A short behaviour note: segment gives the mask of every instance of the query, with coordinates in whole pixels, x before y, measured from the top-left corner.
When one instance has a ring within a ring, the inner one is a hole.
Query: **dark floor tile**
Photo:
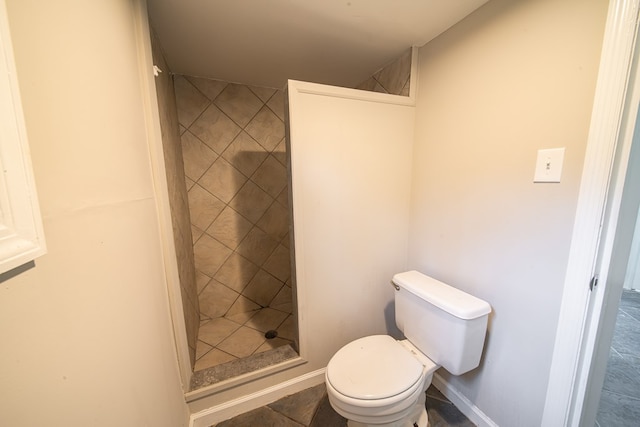
[[[603,390],[601,397],[597,418],[597,423],[603,427],[623,427],[638,426],[640,418],[640,400]]]
[[[444,402],[450,402],[432,383],[427,390],[427,392],[426,390],[427,398],[432,398],[437,399]]]
[[[261,407],[254,410],[237,416],[229,420],[224,421],[214,426],[217,427],[254,427],[258,426],[263,427],[304,427],[303,425],[288,418],[283,415],[276,412],[267,407]]]
[[[325,394],[321,401],[310,425],[310,427],[347,427],[347,420],[336,412],[331,406],[329,402],[328,398]]]
[[[429,419],[429,427],[475,427],[475,425],[450,402],[447,400],[444,401],[438,398],[431,397],[428,393],[427,398],[426,406]]]
[[[638,306],[626,307],[620,307],[620,310],[627,314],[627,315],[631,316],[636,323],[640,323],[640,303],[639,301]]]
[[[318,407],[319,404],[326,392],[326,388],[324,383],[307,389],[281,399],[267,406],[276,411],[306,426],[310,424]]]
[[[612,346],[616,351],[622,355],[636,355],[640,354],[640,324],[623,310],[621,309],[619,312],[615,328]]]
[[[633,290],[629,290],[625,289],[622,294],[620,304],[621,307],[628,306],[636,306],[640,305],[640,292]]]
[[[214,427],[251,427],[255,426],[286,427],[347,427],[347,420],[336,412],[330,405],[324,383],[279,400],[267,406],[254,410],[218,424]],[[429,418],[429,427],[475,427],[446,397],[432,386],[428,389],[426,406]]]
[[[600,427],[623,427],[640,425],[640,397],[640,336],[640,292],[624,290],[621,298],[610,355],[608,361],[606,374],[598,410],[596,425]]]
[[[608,361],[606,374],[603,389],[617,394],[640,399],[640,358],[630,356],[622,357],[615,354],[610,354]]]

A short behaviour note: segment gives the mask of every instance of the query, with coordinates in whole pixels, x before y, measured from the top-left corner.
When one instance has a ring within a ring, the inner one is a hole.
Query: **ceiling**
[[[172,73],[195,76],[266,87],[282,88],[288,79],[293,79],[344,86],[356,86],[412,46],[422,46],[478,8],[489,0],[148,0],[150,22],[160,41]]]

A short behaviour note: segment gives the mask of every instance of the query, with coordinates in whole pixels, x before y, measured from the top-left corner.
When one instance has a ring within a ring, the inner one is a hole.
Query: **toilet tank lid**
[[[392,279],[395,284],[456,317],[467,320],[478,318],[491,312],[491,307],[487,302],[423,274],[414,270],[395,274]]]

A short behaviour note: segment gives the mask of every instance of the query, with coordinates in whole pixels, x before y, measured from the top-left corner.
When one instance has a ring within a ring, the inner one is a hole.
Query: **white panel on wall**
[[[292,196],[301,356],[325,365],[335,351],[348,342],[360,336],[394,331],[392,275],[406,268],[409,214],[414,107],[410,98],[300,82],[289,81],[290,148],[292,172]]]
[[[4,0],[0,2],[0,172],[0,234],[0,274],[33,260],[46,252],[44,235],[33,175],[14,61],[11,41]]]

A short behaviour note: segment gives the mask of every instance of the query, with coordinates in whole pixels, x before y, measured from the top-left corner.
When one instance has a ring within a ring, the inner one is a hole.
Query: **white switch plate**
[[[534,179],[535,183],[543,182],[560,183],[565,148],[546,149],[540,150],[539,149],[537,158]]]

